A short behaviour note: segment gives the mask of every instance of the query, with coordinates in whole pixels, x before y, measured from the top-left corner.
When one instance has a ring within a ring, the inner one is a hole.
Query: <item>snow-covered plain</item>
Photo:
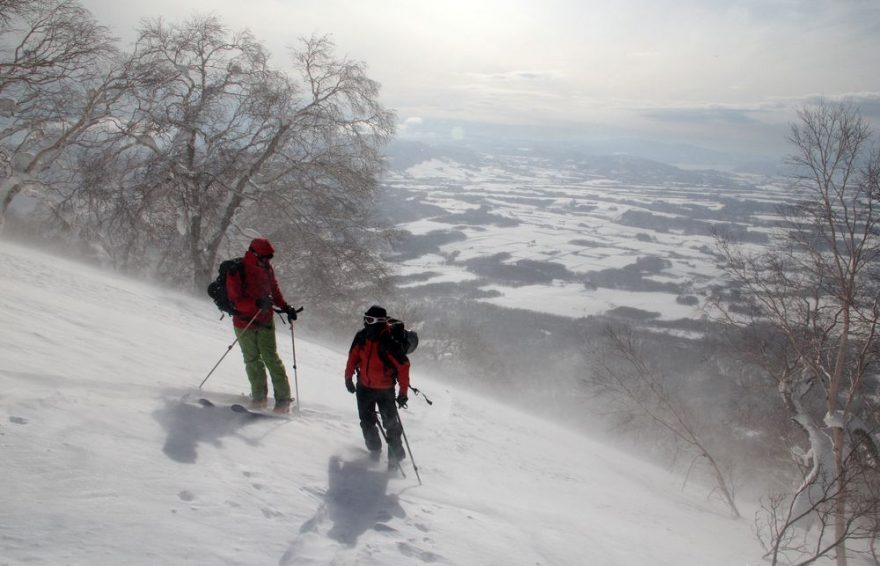
[[[543,281],[504,281],[504,276],[475,284],[492,295],[483,301],[575,318],[607,314],[622,305],[656,314],[659,321],[701,317],[706,299],[722,281],[713,229],[740,238],[749,249],[762,247],[778,227],[777,205],[792,201],[791,192],[782,180],[715,172],[695,174],[667,168],[641,170],[604,168],[598,173],[580,165],[520,156],[480,154],[481,165],[461,163],[451,158],[433,158],[390,173],[385,180],[385,189],[410,205],[395,227],[418,237],[435,239],[439,245],[420,254],[411,254],[398,263],[405,287],[425,286],[450,281],[470,281],[462,272],[474,274],[473,263],[501,253],[500,266],[514,266],[519,262],[537,262],[553,270],[565,270],[565,286],[548,275]],[[633,273],[637,261],[653,260],[652,270]],[[687,296],[686,307],[675,299]],[[442,234],[455,236],[443,242]]]
[[[588,316],[592,314],[608,312],[621,307],[636,308],[656,315],[662,319],[673,320],[685,318],[695,318],[700,314],[697,308],[676,303],[674,295],[656,292],[636,292],[607,289],[587,289],[583,285],[559,283],[554,285],[532,285],[509,288],[498,285],[488,285],[483,289],[499,291],[499,297],[484,300],[487,302],[510,308],[519,308],[523,305],[540,305],[540,311],[560,316],[573,317]]]
[[[0,442],[3,460],[0,478],[0,564],[7,565],[408,565],[426,563],[465,565],[758,565],[761,554],[748,518],[734,520],[693,481],[682,491],[680,478],[601,443],[451,386],[419,371],[418,352],[414,355],[414,383],[433,399],[433,407],[414,396],[402,418],[424,485],[419,485],[409,459],[405,463],[406,477],[386,472],[384,463],[370,463],[362,446],[353,397],[345,391],[342,379],[345,345],[330,350],[297,333],[298,381],[303,410],[291,420],[249,419],[225,407],[247,388],[239,352],[234,348],[205,385],[204,394],[220,404],[212,409],[187,401],[232,340],[231,328],[208,300],[166,291],[0,240]],[[281,328],[278,336],[282,358],[292,359],[290,332]],[[740,502],[747,518],[749,502]]]

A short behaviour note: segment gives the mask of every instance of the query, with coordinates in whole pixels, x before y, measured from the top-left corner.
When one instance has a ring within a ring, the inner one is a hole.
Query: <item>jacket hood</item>
[[[274,248],[271,243],[267,239],[263,238],[257,238],[252,240],[249,250],[260,256],[270,256],[274,254]]]
[[[383,318],[387,317],[387,313],[386,309],[378,305],[372,305],[364,314],[365,316],[378,317]]]

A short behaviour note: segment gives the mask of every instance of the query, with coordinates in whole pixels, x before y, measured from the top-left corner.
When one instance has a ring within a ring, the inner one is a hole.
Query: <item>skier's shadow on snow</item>
[[[221,438],[234,435],[243,427],[255,422],[254,418],[234,412],[219,406],[213,407],[198,406],[179,400],[167,399],[164,406],[153,413],[154,418],[167,430],[167,436],[162,451],[171,459],[177,462],[191,464],[197,461],[199,444],[210,444],[216,447],[222,447]]]
[[[386,493],[390,473],[384,470],[375,470],[376,464],[367,457],[351,461],[345,461],[336,456],[332,456],[328,466],[328,489],[324,497],[328,519],[333,523],[328,533],[330,538],[346,545],[354,546],[361,535],[369,529],[391,531],[395,529],[385,524],[394,517],[405,517],[406,513],[401,506],[396,495]]]

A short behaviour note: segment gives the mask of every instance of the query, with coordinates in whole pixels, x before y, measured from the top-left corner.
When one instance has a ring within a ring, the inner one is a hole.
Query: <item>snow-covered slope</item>
[[[402,417],[423,483],[420,487],[408,459],[405,478],[369,461],[362,446],[353,397],[345,391],[342,378],[345,345],[330,350],[297,333],[298,380],[303,412],[291,421],[243,418],[223,405],[208,409],[186,401],[233,339],[228,320],[220,321],[211,302],[152,287],[0,241],[0,498],[0,564],[93,565],[237,564],[246,565],[393,565],[431,563],[466,565],[755,565],[762,553],[751,533],[750,520],[730,520],[696,485],[680,492],[680,481],[662,470],[579,435],[447,385],[420,372],[414,356],[414,383],[432,397],[433,407],[414,397]],[[235,399],[247,386],[237,346],[205,385],[205,393],[218,402]],[[291,360],[290,333],[278,331],[282,357]]]

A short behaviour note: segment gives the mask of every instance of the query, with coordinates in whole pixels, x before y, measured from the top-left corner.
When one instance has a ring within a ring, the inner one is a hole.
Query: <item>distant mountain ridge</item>
[[[648,176],[656,182],[674,182],[690,184],[713,184],[717,185],[740,184],[739,180],[728,172],[719,171],[711,168],[683,168],[666,162],[630,154],[596,154],[574,148],[563,148],[553,149],[541,146],[536,149],[526,148],[500,147],[494,152],[488,153],[474,148],[444,144],[436,145],[410,141],[396,141],[390,145],[385,154],[391,171],[401,172],[414,166],[434,159],[447,161],[461,167],[476,168],[503,160],[508,160],[508,167],[517,160],[542,161],[548,166],[560,168],[576,168],[583,173],[598,175],[625,182],[642,181]]]

